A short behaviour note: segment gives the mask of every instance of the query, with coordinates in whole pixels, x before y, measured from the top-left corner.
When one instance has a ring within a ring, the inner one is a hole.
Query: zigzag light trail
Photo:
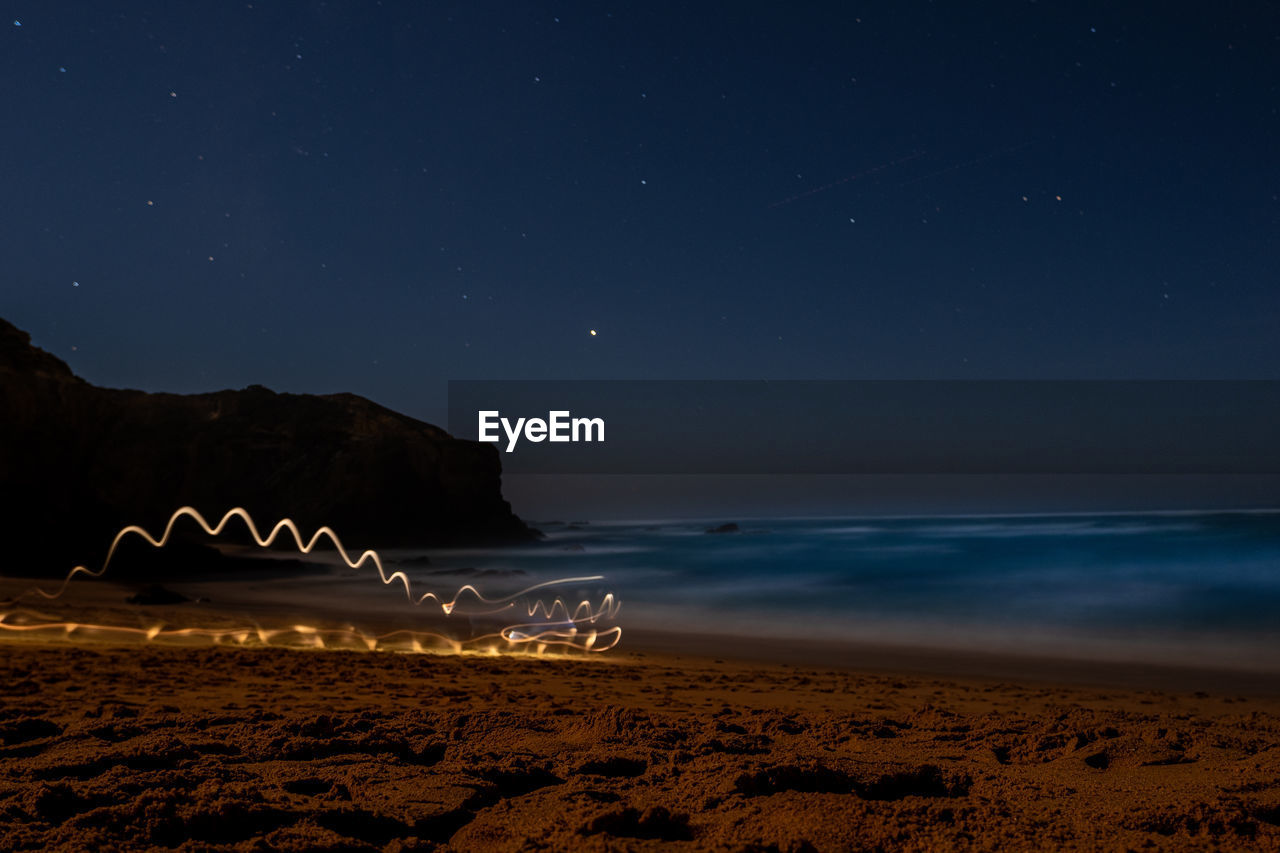
[[[42,631],[113,633],[147,639],[193,637],[242,643],[255,639],[268,646],[277,637],[291,635],[310,639],[307,645],[326,647],[325,636],[359,642],[371,650],[389,645],[393,639],[406,640],[414,651],[421,651],[424,638],[462,651],[464,646],[502,640],[511,645],[533,644],[539,653],[548,646],[562,646],[600,652],[615,646],[622,635],[619,626],[600,631],[594,627],[599,620],[615,618],[621,603],[609,592],[597,607],[584,600],[572,609],[558,596],[549,605],[540,599],[526,605],[529,618],[536,618],[540,611],[549,624],[518,624],[462,642],[440,634],[402,630],[374,636],[350,627],[327,629],[303,625],[267,630],[255,624],[253,629],[167,628],[162,624],[144,628],[84,624],[26,611],[0,613],[0,630],[25,632]],[[158,549],[169,543],[178,519],[190,516],[209,536],[218,537],[234,517],[242,520],[256,544],[266,549],[287,529],[301,554],[310,554],[322,539],[328,539],[346,566],[357,570],[372,561],[384,586],[401,583],[408,601],[416,607],[433,600],[444,615],[479,616],[510,612],[518,600],[531,593],[557,586],[602,581],[602,575],[567,577],[536,583],[506,596],[487,598],[472,583],[461,586],[448,601],[431,591],[415,597],[410,579],[402,570],[388,573],[377,551],[365,550],[354,560],[331,527],[322,526],[305,542],[300,528],[288,517],[278,521],[267,536],[262,536],[248,511],[240,506],[227,511],[216,525],[211,525],[194,507],[182,506],[171,515],[160,538],[138,525],[127,525],[116,534],[101,567],[95,571],[79,564],[70,570],[53,593],[37,586],[28,592],[50,601],[61,599],[76,576],[103,577],[124,537],[136,535]],[[502,605],[488,610],[465,612],[458,610],[458,602],[465,594],[481,605]],[[0,604],[10,606],[22,599],[23,594]],[[578,626],[585,623],[593,627],[584,631]]]

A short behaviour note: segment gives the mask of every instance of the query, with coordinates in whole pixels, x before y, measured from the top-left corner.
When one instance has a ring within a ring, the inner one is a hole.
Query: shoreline
[[[1070,655],[1032,654],[883,643],[782,639],[725,634],[682,633],[627,628],[617,653],[712,662],[729,661],[744,665],[757,664],[782,665],[798,668],[827,668],[866,673],[908,674],[920,677],[973,679],[1067,686],[1180,691],[1236,692],[1265,697],[1280,696],[1280,671],[1173,662],[1151,662],[1139,660],[1111,660]]]
[[[1261,697],[1280,696],[1280,669],[1263,663],[1251,667],[1180,659],[1168,652],[1159,659],[1123,656],[1123,648],[1105,657],[1080,653],[1078,649],[1012,651],[942,643],[790,638],[735,634],[730,631],[686,632],[628,626],[623,618],[620,644],[603,652],[572,652],[568,659],[670,660],[680,665],[710,665],[731,662],[738,665],[776,665],[799,669],[834,669],[848,672],[902,674],[939,678],[961,678],[1063,686],[1237,693]],[[262,643],[252,639],[247,644],[192,638],[145,639],[147,624],[174,626],[204,622],[228,634],[252,634],[250,626],[282,627],[299,621],[334,627],[346,623],[355,638],[415,630],[416,619],[389,619],[368,613],[350,623],[342,614],[300,609],[295,614],[266,603],[250,608],[195,604],[123,608],[116,601],[127,586],[102,584],[97,602],[45,604],[51,627],[37,631],[5,629],[4,619],[24,610],[20,605],[0,614],[0,645],[29,645],[199,649],[223,647],[305,649],[310,645],[296,642]],[[392,645],[380,651],[453,655],[444,645],[427,645],[419,651]],[[79,637],[69,639],[59,620],[86,625]],[[120,635],[110,636],[111,628],[96,633],[90,625],[109,623],[122,619]],[[537,656],[526,653],[507,654],[499,642],[499,656],[523,659]],[[468,653],[482,654],[488,647],[473,646]]]
[[[61,650],[76,649],[113,653],[147,650],[185,652],[230,651],[376,655],[491,661],[540,661],[624,666],[713,667],[767,668],[796,672],[827,671],[850,674],[1086,690],[1096,689],[1180,693],[1234,694],[1263,699],[1280,698],[1280,673],[1264,670],[1165,663],[1089,659],[1078,657],[1005,653],[889,644],[821,642],[714,634],[687,634],[627,629],[619,646],[602,652],[553,650],[542,653],[522,650],[428,647],[418,650],[395,647],[368,649],[352,645],[313,646],[285,643],[280,644],[217,642],[196,638],[151,640],[104,636],[56,637],[24,632],[0,635],[0,648]]]

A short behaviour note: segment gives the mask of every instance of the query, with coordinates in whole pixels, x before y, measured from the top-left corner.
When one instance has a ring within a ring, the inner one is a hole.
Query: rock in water
[[[146,606],[169,605],[188,603],[191,599],[181,594],[157,584],[153,584],[146,587],[126,599],[127,603]]]

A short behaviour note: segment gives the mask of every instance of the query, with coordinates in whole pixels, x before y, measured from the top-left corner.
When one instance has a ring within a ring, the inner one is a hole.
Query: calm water
[[[419,574],[420,582],[443,584],[452,569],[469,569],[477,584],[498,587],[560,576],[605,574],[605,583],[583,585],[583,593],[608,589],[622,598],[621,626],[699,633],[746,633],[764,637],[840,639],[1022,651],[1063,651],[1115,658],[1162,658],[1253,666],[1280,665],[1280,513],[1183,513],[1169,514],[738,520],[739,533],[709,534],[706,528],[729,520],[540,525],[548,536],[536,546],[516,549],[431,551],[431,570]]]

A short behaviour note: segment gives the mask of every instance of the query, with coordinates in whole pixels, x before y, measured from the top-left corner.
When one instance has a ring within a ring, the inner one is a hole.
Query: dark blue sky
[[[8,3],[0,47],[1,313],[97,384],[192,392],[260,383],[282,391],[354,391],[417,416],[443,421],[447,378],[1280,378],[1280,6],[1258,2],[1179,10],[1160,3],[830,3],[797,10],[785,4],[298,2]]]

